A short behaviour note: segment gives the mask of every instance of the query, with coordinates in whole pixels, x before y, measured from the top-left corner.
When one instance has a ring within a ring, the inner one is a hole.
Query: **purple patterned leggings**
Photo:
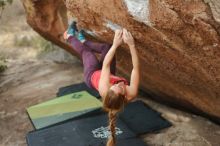
[[[71,35],[68,39],[68,41],[76,52],[79,53],[82,59],[84,68],[84,80],[88,87],[93,88],[91,84],[91,77],[94,71],[99,70],[102,68],[102,64],[106,54],[111,47],[111,45],[110,44],[102,43],[98,43],[86,40],[84,43],[82,43],[76,38],[72,36]],[[111,74],[115,74],[116,68],[116,58],[114,57],[112,61],[110,69],[111,73]],[[94,53],[98,53],[101,54],[100,59],[101,60],[98,60]]]

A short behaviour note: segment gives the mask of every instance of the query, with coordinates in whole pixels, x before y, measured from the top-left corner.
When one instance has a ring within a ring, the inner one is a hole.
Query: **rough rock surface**
[[[141,62],[141,88],[153,95],[158,95],[153,97],[161,101],[167,101],[173,105],[177,105],[194,111],[198,113],[205,113],[217,119],[220,119],[220,24],[220,16],[219,12],[220,1],[216,0],[198,0],[194,1],[188,0],[115,0],[111,1],[107,0],[68,0],[64,1],[60,0],[22,0],[27,12],[27,21],[36,31],[46,38],[61,46],[68,51],[75,55],[74,51],[68,46],[64,42],[61,36],[65,29],[67,22],[65,3],[67,8],[78,21],[79,25],[92,35],[97,39],[110,43],[112,42],[114,31],[116,28],[125,27],[132,33],[136,41],[136,46]],[[117,52],[118,70],[128,78],[132,67],[131,64],[129,50],[124,44]]]
[[[64,44],[63,36],[63,32],[65,31],[67,24],[67,10],[64,3],[63,4],[63,0],[21,0],[27,14],[27,21],[30,26],[37,32],[45,38],[51,41],[57,45],[63,48],[74,55],[80,57],[75,53],[72,48],[65,43]]]

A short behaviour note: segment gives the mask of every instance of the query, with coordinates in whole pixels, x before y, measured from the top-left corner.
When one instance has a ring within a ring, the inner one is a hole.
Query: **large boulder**
[[[115,0],[111,1],[107,0],[22,0],[27,13],[27,21],[32,27],[44,37],[62,47],[74,55],[77,55],[71,47],[66,44],[62,38],[62,34],[65,30],[67,26],[67,9],[71,12],[72,16],[77,20],[80,27],[84,29],[92,36],[101,41],[112,43],[115,29],[125,27],[133,34],[140,59],[141,65],[141,83],[140,87],[158,100],[189,109],[198,113],[208,115],[218,120],[220,119],[220,1],[216,0],[199,0],[195,1],[183,0]],[[130,54],[127,46],[123,45],[117,51],[117,67],[119,72],[129,78],[132,67]]]

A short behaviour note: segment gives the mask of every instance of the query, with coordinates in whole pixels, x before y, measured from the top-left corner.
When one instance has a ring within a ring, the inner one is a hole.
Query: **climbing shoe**
[[[82,41],[82,43],[86,41],[84,34],[84,31],[82,30],[80,30],[77,36],[77,38],[81,43]]]
[[[68,27],[68,29],[64,32],[63,36],[66,41],[70,36],[75,36],[77,31],[78,31],[77,28],[76,23],[74,20]]]
[[[76,24],[76,23],[74,20],[68,27],[67,31],[67,35],[70,36],[75,36],[76,34],[77,29]]]

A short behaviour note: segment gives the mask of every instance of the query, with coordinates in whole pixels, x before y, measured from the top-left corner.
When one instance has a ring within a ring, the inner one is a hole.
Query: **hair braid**
[[[109,119],[109,128],[111,132],[111,137],[109,137],[107,144],[107,146],[115,146],[116,142],[116,129],[115,131],[116,123],[116,112],[115,114],[112,110],[108,113]]]
[[[118,95],[114,93],[110,88],[106,96],[104,97],[103,102],[103,108],[108,112],[109,122],[109,128],[111,132],[111,135],[108,139],[107,145],[105,146],[115,146],[116,144],[116,122],[117,114],[119,111],[123,109],[124,105],[127,103],[126,99],[124,95]]]

